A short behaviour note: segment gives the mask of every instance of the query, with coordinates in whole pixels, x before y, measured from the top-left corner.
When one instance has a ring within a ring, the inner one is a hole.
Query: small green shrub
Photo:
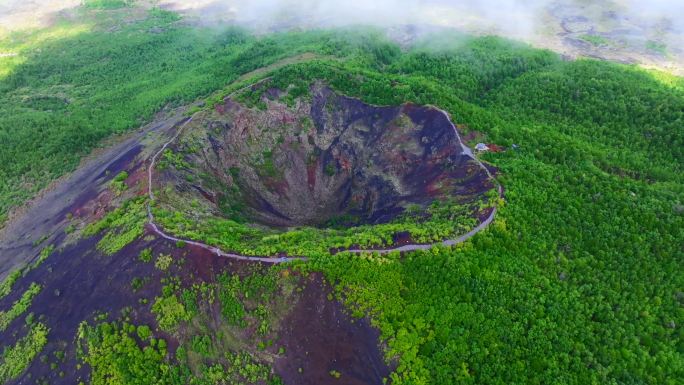
[[[191,347],[193,351],[197,353],[206,358],[213,357],[215,353],[210,335],[198,335],[192,337],[191,342]]]
[[[58,350],[53,353],[55,357],[58,361],[62,361],[62,363],[65,359],[65,352],[62,350]]]
[[[152,312],[156,315],[159,326],[161,329],[169,332],[173,332],[179,323],[183,321],[189,321],[192,317],[185,309],[184,305],[179,301],[176,295],[172,294],[172,295],[161,297],[157,297],[155,302],[152,307]]]
[[[144,248],[140,253],[138,259],[142,262],[143,262],[147,263],[151,261],[152,257],[152,249],[150,248]]]
[[[335,166],[331,163],[330,163],[326,165],[324,170],[325,174],[331,177],[335,175],[336,174],[336,170]]]
[[[131,280],[131,287],[134,292],[136,292],[140,289],[141,289],[145,282],[142,278],[138,277],[136,277]]]
[[[234,325],[245,326],[245,321],[244,319],[246,312],[243,304],[239,297],[240,288],[241,286],[239,277],[235,275],[222,274],[218,279],[220,285],[218,293],[218,297],[221,304],[222,314],[229,323]]]
[[[117,196],[122,194],[128,187],[125,182],[129,175],[126,171],[122,171],[114,177],[110,183],[111,188]]]
[[[331,370],[329,373],[331,377],[336,378],[334,379],[339,379],[341,377],[341,373],[339,371],[335,370]]]
[[[146,325],[139,325],[137,328],[137,334],[141,340],[145,341],[146,340],[151,337],[152,333],[150,328]]]
[[[157,258],[155,262],[155,267],[160,270],[164,271],[168,270],[168,269],[173,261],[172,257],[170,255],[164,254],[160,254]]]

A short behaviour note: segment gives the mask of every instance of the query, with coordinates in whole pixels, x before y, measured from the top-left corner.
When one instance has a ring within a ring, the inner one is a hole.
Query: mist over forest
[[[382,0],[372,1],[354,0],[341,2],[332,0],[263,0],[249,1],[227,0],[163,0],[134,2],[127,0],[130,4],[167,9],[184,15],[185,21],[199,26],[220,28],[237,25],[260,34],[280,31],[368,25],[390,29],[392,38],[403,44],[408,44],[436,30],[449,29],[476,35],[498,35],[526,42],[540,48],[547,48],[572,58],[591,57],[644,65],[681,75],[684,61],[684,20],[677,15],[684,14],[684,2],[658,0],[646,2],[634,0],[532,0],[528,1],[512,0],[493,1],[461,0]],[[0,33],[49,24],[81,4],[82,0],[60,0],[47,3],[35,1],[6,0],[0,3]]]
[[[607,384],[682,385],[684,367],[684,30],[682,1],[588,0],[475,1],[419,0],[0,0],[0,384],[105,385],[340,385]]]

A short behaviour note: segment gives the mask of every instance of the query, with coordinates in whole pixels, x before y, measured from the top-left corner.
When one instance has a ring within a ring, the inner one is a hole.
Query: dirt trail
[[[60,243],[64,238],[65,230],[69,224],[66,217],[72,210],[97,197],[106,187],[106,182],[124,169],[126,165],[149,146],[141,144],[149,134],[170,135],[175,127],[185,119],[184,113],[186,109],[182,107],[171,111],[135,132],[131,132],[124,140],[103,150],[101,154],[94,153],[80,166],[70,174],[60,179],[39,194],[14,218],[8,221],[0,231],[0,282],[10,273],[36,260],[41,250],[47,245]],[[319,58],[309,52],[289,58],[286,58],[268,67],[275,70],[285,65]],[[262,71],[257,70],[243,75],[240,80],[260,74]],[[266,78],[244,88],[259,84]]]
[[[10,272],[36,259],[41,249],[47,245],[62,239],[69,221],[65,218],[69,212],[80,204],[96,197],[106,186],[106,182],[124,168],[126,164],[144,149],[142,143],[147,135],[151,133],[170,135],[173,129],[186,120],[153,156],[148,171],[148,194],[152,203],[155,199],[151,186],[154,166],[161,153],[179,137],[184,127],[193,119],[182,116],[183,109],[179,109],[150,124],[123,141],[111,147],[79,168],[52,189],[30,204],[23,215],[11,221],[0,232],[0,280],[4,279]],[[174,242],[181,241],[210,251],[216,255],[237,260],[279,263],[306,259],[297,257],[253,257],[223,251],[216,247],[195,241],[178,238],[166,233],[156,222],[148,206],[150,228],[161,237]],[[486,228],[495,218],[497,211],[495,207],[486,219],[471,231],[457,238],[437,243],[449,246],[464,242]],[[379,253],[400,252],[429,249],[436,244],[409,244],[391,248],[376,250],[354,249],[349,251],[354,253],[375,252]],[[489,170],[475,157],[470,149],[461,141],[462,151],[476,162],[496,182]],[[269,80],[268,76],[258,82],[239,89],[234,94]],[[503,195],[501,186],[497,183],[499,196]],[[461,140],[458,132],[449,118],[449,122]],[[439,110],[448,118],[446,111]]]
[[[153,188],[153,174],[155,165],[159,157],[166,149],[171,144],[179,137],[183,130],[192,120],[196,114],[186,120],[177,131],[174,136],[161,147],[152,157],[148,169],[148,191],[149,200],[147,206],[148,217],[150,228],[159,236],[173,242],[184,242],[188,244],[208,250],[217,255],[217,256],[246,261],[252,261],[268,263],[279,263],[288,262],[294,260],[305,260],[305,258],[289,257],[282,257],[276,258],[247,256],[225,252],[216,247],[199,242],[187,239],[178,238],[164,232],[154,221],[154,217],[151,208],[151,206],[155,199]],[[237,93],[264,82],[271,78],[265,78],[257,82],[246,86],[231,93],[227,98]]]
[[[147,207],[149,225],[154,232],[161,237],[174,242],[180,241],[211,251],[218,256],[240,260],[270,263],[282,263],[297,260],[306,260],[306,257],[256,257],[226,252],[217,247],[191,240],[175,237],[163,231],[161,227],[155,223],[151,208],[155,198],[152,187],[154,167],[158,158],[168,146],[174,142],[180,135],[185,127],[190,123],[195,115],[193,115],[179,128],[175,135],[156,152],[152,158],[148,170],[148,189],[149,201]],[[382,249],[351,249],[346,251],[354,253],[360,253],[373,252],[383,254],[394,252],[404,252],[429,249],[434,246],[439,244],[450,246],[464,242],[489,226],[496,216],[497,208],[494,207],[488,217],[476,227],[469,232],[454,239],[445,240],[439,243],[427,244],[409,244],[392,248]],[[473,154],[472,150],[463,143],[456,127],[446,111],[439,109],[446,117],[461,145],[462,153],[472,159],[485,171],[488,176],[497,186],[499,198],[503,198],[503,189],[486,166]],[[267,77],[255,83],[246,86],[231,93],[226,98],[270,79]]]

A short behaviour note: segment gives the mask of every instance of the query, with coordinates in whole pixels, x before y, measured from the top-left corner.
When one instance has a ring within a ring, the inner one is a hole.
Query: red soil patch
[[[90,221],[96,221],[102,218],[111,207],[111,203],[114,198],[114,194],[111,190],[107,189],[103,191],[93,199],[89,201],[82,206],[75,209],[72,214],[76,217],[87,219]]]
[[[505,148],[492,143],[493,144],[487,144],[488,147],[490,152],[494,152],[496,153],[505,151]]]
[[[141,195],[145,195],[147,192],[147,185],[148,181],[147,172],[147,168],[141,165],[143,164],[138,164],[129,175],[125,182],[129,189],[137,189],[136,194],[140,196]]]
[[[458,131],[462,133],[461,138],[464,143],[470,143],[476,141],[481,141],[485,136],[484,134],[478,131],[468,129],[466,126],[460,125],[456,125]]]
[[[318,159],[314,160],[316,161],[310,163],[307,167],[307,181],[309,189],[309,190],[313,191],[315,187],[316,183],[316,173],[318,166]]]

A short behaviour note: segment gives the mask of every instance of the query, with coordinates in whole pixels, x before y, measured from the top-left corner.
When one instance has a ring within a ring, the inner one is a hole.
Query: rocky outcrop
[[[251,107],[232,99],[227,100],[213,111],[194,119],[195,123],[180,140],[175,151],[182,152],[189,166],[175,171],[187,174],[177,178],[177,190],[197,194],[197,199],[209,200],[222,215],[274,227],[374,224],[388,222],[409,208],[425,207],[436,199],[454,198],[465,202],[474,200],[493,186],[483,169],[464,153],[459,139],[446,115],[437,109],[409,104],[390,107],[373,106],[336,93],[325,85],[315,84],[311,86],[309,97],[289,100],[284,92],[272,89],[265,92],[258,105]]]

